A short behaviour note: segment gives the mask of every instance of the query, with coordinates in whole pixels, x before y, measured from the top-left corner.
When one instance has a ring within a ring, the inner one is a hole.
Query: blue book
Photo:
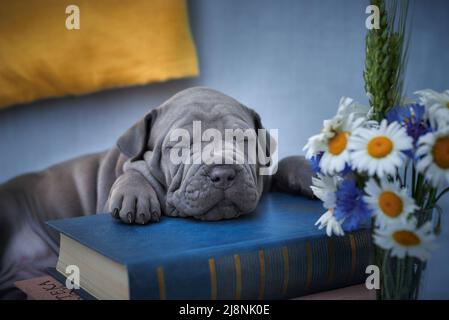
[[[193,219],[162,217],[159,223],[144,226],[123,224],[115,220],[108,214],[100,214],[76,218],[48,221],[49,225],[61,234],[60,253],[56,269],[65,276],[68,265],[76,265],[80,272],[80,286],[97,299],[276,299],[289,298],[364,282],[366,276],[365,271],[370,259],[370,233],[368,229],[362,229],[348,234],[343,237],[327,237],[324,231],[317,228],[313,225],[323,212],[321,202],[281,193],[270,193],[264,195],[254,213],[236,219],[213,222],[198,221]]]

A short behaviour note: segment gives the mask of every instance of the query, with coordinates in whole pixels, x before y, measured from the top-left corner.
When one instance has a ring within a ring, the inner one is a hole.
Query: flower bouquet
[[[365,86],[371,106],[364,106],[349,98],[341,98],[335,118],[325,121],[320,133],[311,137],[304,148],[316,174],[311,187],[316,197],[322,200],[326,211],[316,223],[319,228],[325,228],[328,236],[339,236],[363,226],[372,226],[374,263],[380,270],[380,289],[377,296],[381,299],[417,299],[422,275],[434,244],[434,240],[440,231],[441,212],[437,206],[438,201],[448,191],[449,175],[449,90],[440,94],[432,90],[423,90],[415,93],[417,98],[415,102],[406,102],[401,93],[406,54],[405,37],[407,5],[397,6],[387,12],[384,1],[372,0],[371,4],[377,5],[381,13],[380,29],[368,31],[366,42]]]

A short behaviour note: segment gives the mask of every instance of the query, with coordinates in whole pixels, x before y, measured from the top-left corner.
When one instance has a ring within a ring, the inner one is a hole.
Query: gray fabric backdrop
[[[366,103],[362,75],[364,59],[365,9],[368,1],[354,0],[191,0],[189,9],[193,34],[197,45],[201,70],[201,77],[125,89],[112,90],[80,97],[45,100],[0,111],[0,182],[22,173],[45,168],[49,165],[75,156],[108,148],[124,130],[149,109],[156,106],[179,90],[196,85],[204,85],[218,89],[246,103],[260,113],[266,127],[279,129],[279,150],[281,156],[300,153],[307,137],[319,130],[323,119],[333,116],[340,96],[347,95]],[[411,52],[406,81],[406,90],[409,94],[421,88],[449,89],[449,0],[415,1]],[[449,219],[445,215],[445,234],[439,239],[440,247],[431,259],[424,283],[423,298],[449,298]],[[449,200],[444,203],[445,212],[449,207]]]

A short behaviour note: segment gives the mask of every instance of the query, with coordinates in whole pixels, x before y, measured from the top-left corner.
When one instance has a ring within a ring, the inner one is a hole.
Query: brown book
[[[83,300],[76,292],[67,288],[57,280],[50,276],[43,276],[41,277],[19,281],[14,284],[27,295],[28,299],[35,300]],[[293,299],[296,300],[375,300],[375,291],[366,289],[365,285],[356,285],[339,289],[322,292]]]
[[[50,276],[43,276],[39,277],[15,282],[15,286],[21,290],[27,295],[29,300],[83,300],[78,294]]]
[[[375,290],[368,290],[364,284],[359,284],[361,285],[356,285],[322,292],[305,296],[299,297],[294,300],[376,300],[376,294]]]

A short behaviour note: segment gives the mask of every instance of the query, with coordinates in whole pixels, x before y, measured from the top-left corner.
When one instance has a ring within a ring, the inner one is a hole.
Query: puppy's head
[[[204,220],[216,220],[234,218],[253,211],[257,205],[263,189],[263,178],[259,173],[260,167],[270,165],[265,162],[274,148],[274,141],[263,128],[258,114],[235,100],[214,90],[203,88],[192,88],[179,93],[158,108],[153,110],[119,139],[118,145],[121,151],[134,160],[145,160],[154,179],[166,192],[164,207],[165,214],[173,216],[192,217]]]

